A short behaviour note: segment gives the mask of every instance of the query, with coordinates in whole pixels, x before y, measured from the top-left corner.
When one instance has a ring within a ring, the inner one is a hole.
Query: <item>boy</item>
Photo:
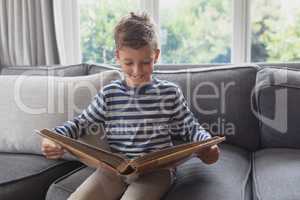
[[[197,141],[207,139],[211,137],[196,121],[193,115],[188,108],[185,100],[178,86],[167,81],[158,80],[152,77],[153,67],[159,57],[158,39],[154,24],[146,14],[137,15],[133,13],[123,19],[116,25],[114,35],[116,46],[116,59],[121,66],[123,74],[123,80],[117,80],[106,86],[98,93],[91,104],[77,117],[61,126],[56,127],[55,131],[70,137],[77,138],[82,134],[90,134],[98,129],[99,125],[103,125],[106,131],[107,140],[113,152],[122,154],[130,158],[134,158],[149,152],[172,146],[171,135],[179,135],[186,141]],[[68,199],[107,199],[111,200],[115,199],[130,200],[136,199],[151,200],[159,200],[168,190],[174,181],[174,169],[159,170],[139,177],[129,185],[118,176],[102,168],[96,170]],[[60,146],[43,138],[42,145],[42,150],[46,157],[50,159],[60,158],[64,152]],[[219,156],[219,150],[216,145],[199,153],[198,157],[205,163],[210,164],[216,162]]]

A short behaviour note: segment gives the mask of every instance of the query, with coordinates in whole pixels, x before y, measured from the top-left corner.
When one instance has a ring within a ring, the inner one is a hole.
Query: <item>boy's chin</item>
[[[127,85],[131,87],[137,87],[142,86],[148,83],[150,83],[151,80],[142,80],[140,81],[127,81]]]
[[[142,79],[127,79],[126,81],[128,86],[132,87],[136,87],[144,85],[151,82],[151,78],[149,79],[144,78]]]
[[[138,87],[146,84],[147,83],[149,82],[132,82],[128,84],[130,87]]]

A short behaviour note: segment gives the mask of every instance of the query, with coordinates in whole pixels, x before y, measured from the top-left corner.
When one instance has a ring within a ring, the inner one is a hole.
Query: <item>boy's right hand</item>
[[[42,138],[41,147],[42,152],[44,156],[48,159],[57,159],[62,158],[65,152],[63,148],[58,144],[48,139],[44,138]]]

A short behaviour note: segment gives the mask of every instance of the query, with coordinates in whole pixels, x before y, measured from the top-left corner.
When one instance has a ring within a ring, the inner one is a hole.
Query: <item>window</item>
[[[251,17],[252,36],[251,43],[251,62],[284,62],[300,60],[300,1],[290,0],[252,0]]]
[[[160,30],[161,52],[160,64],[180,64],[227,63],[260,62],[291,62],[300,61],[300,1],[292,0],[189,0],[185,1],[173,0],[79,0],[80,6],[80,23],[81,42],[83,62],[102,63],[115,63],[114,54],[113,28],[120,17],[132,11],[136,11],[145,10],[150,13],[159,25]]]
[[[232,0],[190,0],[186,1],[174,0],[162,0],[159,7],[161,34],[161,48],[162,52],[161,63],[190,63],[194,64],[199,63],[229,63],[230,61],[231,38],[232,32]]]
[[[115,25],[120,18],[131,11],[136,11],[139,5],[139,0],[79,0],[80,12],[80,26],[82,57],[83,62],[104,63],[115,63],[114,54],[114,48],[113,29]]]

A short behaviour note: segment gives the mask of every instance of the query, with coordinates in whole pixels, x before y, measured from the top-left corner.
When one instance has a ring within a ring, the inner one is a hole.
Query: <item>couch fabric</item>
[[[238,147],[226,144],[220,145],[221,151],[221,155],[219,161],[215,164],[209,166],[204,164],[197,159],[194,159],[183,164],[178,169],[176,184],[167,196],[166,200],[176,200],[183,199],[192,200],[196,198],[199,199],[209,199],[213,200],[228,199],[249,199],[251,195],[246,189],[251,169],[251,157],[249,152]]]
[[[59,76],[63,77],[72,76],[82,76],[87,74],[87,69],[88,71],[87,65],[83,64],[77,64],[79,65],[74,65],[62,66],[58,65],[50,66],[3,66],[2,69],[0,68],[1,75],[28,75],[33,76],[37,75],[50,76]]]
[[[299,188],[300,182],[300,149],[273,148],[269,148],[258,151],[253,155],[253,170],[254,192],[255,190],[254,196],[256,200],[296,200],[300,199],[300,192]]]
[[[51,128],[61,124],[77,115],[85,108],[86,108],[92,99],[103,85],[109,84],[112,80],[120,78],[120,73],[117,71],[109,71],[101,73],[87,76],[73,77],[54,77],[45,78],[45,76],[0,76],[0,122],[1,126],[0,143],[0,152],[29,153],[41,154],[40,145],[40,137],[34,133],[34,129]]]
[[[82,165],[78,162],[74,162],[61,160],[57,161],[52,160],[48,160],[43,157],[38,155],[26,154],[0,153],[0,200],[15,200],[22,199],[39,200],[44,199],[48,188],[53,181],[69,172],[70,170],[74,170]]]
[[[213,200],[228,199],[242,199],[249,198],[250,194],[250,191],[246,191],[246,186],[250,174],[251,166],[251,154],[245,150],[226,144],[221,146],[221,158],[216,164],[209,166],[205,165],[195,158],[179,166],[177,170],[177,178],[176,183],[164,199],[169,200],[180,200],[184,198],[186,200],[194,200],[195,196],[199,199],[209,199]],[[77,172],[69,174],[52,184],[47,194],[47,199],[51,200],[56,199],[66,199],[94,170],[91,168],[87,167]]]
[[[261,132],[261,144],[263,148],[300,148],[300,133],[299,118],[300,108],[299,104],[300,96],[300,69],[276,68],[264,68],[258,72],[256,84],[256,95],[259,115],[264,117],[260,120]]]
[[[221,145],[221,154],[220,159],[217,163],[210,166],[205,165],[196,159],[192,159],[178,167],[178,176],[176,182],[164,199],[168,200],[175,199],[250,200],[299,200],[300,196],[298,187],[300,174],[299,151],[299,130],[297,120],[299,96],[300,75],[298,70],[279,67],[259,67],[255,65],[233,66],[184,66],[185,70],[178,70],[180,66],[171,66],[158,65],[154,74],[157,78],[173,81],[181,87],[192,111],[200,122],[214,134],[223,134],[227,136],[227,141]],[[0,199],[20,199],[21,196],[30,199],[40,199],[46,196],[46,200],[62,200],[67,198],[94,170],[74,161],[49,161],[38,155],[1,152],[0,157]],[[118,66],[81,64],[73,66],[61,66],[30,68],[21,67],[3,68],[1,74],[27,74],[55,76],[76,76],[75,79],[109,70],[118,70]],[[6,117],[5,100],[0,100],[1,121]],[[32,185],[38,185],[36,196],[27,196],[26,191],[33,191]],[[286,111],[286,118],[281,114],[279,119],[286,119],[286,125],[276,117],[279,112]],[[23,171],[17,171],[17,168],[9,168],[12,163],[17,165]],[[229,124],[234,125],[234,129],[230,129]],[[5,99],[5,94],[1,93],[1,97]],[[2,91],[8,92],[2,87]]]
[[[259,138],[257,134],[259,130],[258,122],[252,113],[251,106],[251,92],[254,86],[258,67],[254,65],[236,66],[222,66],[202,68],[196,68],[181,70],[174,70],[169,67],[168,70],[164,70],[163,66],[158,66],[155,67],[161,69],[154,72],[154,77],[159,79],[168,80],[177,84],[182,90],[192,111],[201,124],[207,126],[212,134],[219,135],[224,132],[227,137],[226,142],[245,148],[251,151],[253,151],[257,149],[259,145]],[[105,68],[102,66],[92,65],[89,69],[88,73],[91,74],[99,72],[105,69],[117,69],[114,67],[105,66]],[[218,126],[221,128],[216,128]]]
[[[258,123],[255,117],[252,113],[250,104],[251,94],[255,81],[257,66],[242,66],[238,67],[227,66],[223,67],[213,67],[201,69],[196,69],[177,71],[158,71],[155,73],[155,77],[168,80],[173,82],[180,86],[186,98],[190,108],[200,123],[214,135],[218,135],[222,134],[226,135],[226,143],[232,144],[248,150],[253,151],[257,149],[259,145],[259,138],[257,135],[259,128]]]

